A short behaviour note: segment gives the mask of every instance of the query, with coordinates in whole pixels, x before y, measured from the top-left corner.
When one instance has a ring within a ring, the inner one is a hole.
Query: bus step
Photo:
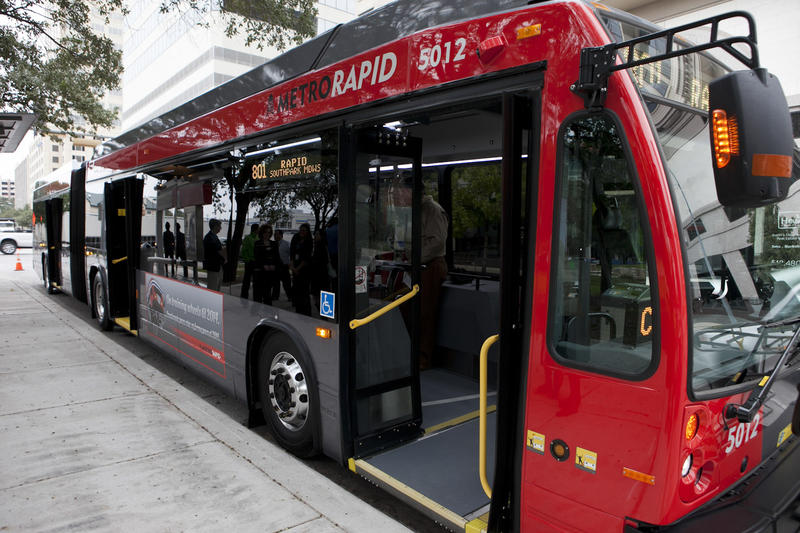
[[[130,317],[118,317],[114,318],[114,322],[121,327],[134,335],[138,335],[138,331],[131,329],[130,322]]]
[[[417,440],[367,458],[351,460],[350,467],[353,471],[398,497],[449,529],[459,532],[478,532],[485,528],[480,517],[488,512],[489,501],[482,489],[478,474],[478,420],[474,419]],[[492,413],[487,418],[488,434],[495,435],[496,414]],[[494,439],[489,439],[487,457],[494,458]],[[488,478],[493,479],[494,464],[488,464]]]

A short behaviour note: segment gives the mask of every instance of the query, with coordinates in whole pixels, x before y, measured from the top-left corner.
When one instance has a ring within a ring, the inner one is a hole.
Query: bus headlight
[[[685,477],[690,473],[693,461],[693,457],[690,453],[686,458],[683,464],[681,472],[681,477]]]

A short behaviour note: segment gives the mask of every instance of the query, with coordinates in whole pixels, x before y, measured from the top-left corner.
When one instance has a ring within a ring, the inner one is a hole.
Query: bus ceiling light
[[[687,441],[690,441],[697,433],[698,428],[699,424],[699,419],[697,413],[693,413],[688,419],[686,424],[685,431],[685,436]]]
[[[273,153],[278,151],[314,143],[322,141],[320,136],[315,136],[310,138],[298,141],[267,148],[253,152],[245,154],[245,158],[250,158],[259,155],[267,153]]]
[[[686,457],[686,458],[682,466],[681,475],[683,477],[685,477],[690,473],[693,462],[693,457],[691,453]]]
[[[715,109],[712,113],[713,146],[717,168],[723,168],[729,164],[732,155],[738,156],[738,131],[736,118],[732,115],[729,119],[725,110],[719,109]]]

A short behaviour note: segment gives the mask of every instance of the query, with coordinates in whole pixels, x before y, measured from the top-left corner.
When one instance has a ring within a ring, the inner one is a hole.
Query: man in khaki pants
[[[448,217],[444,209],[429,195],[424,195],[421,202],[421,227],[422,237],[421,260],[424,268],[421,273],[421,321],[420,370],[432,367],[433,352],[435,348],[440,295],[442,284],[447,277],[448,269],[445,258],[448,227]]]

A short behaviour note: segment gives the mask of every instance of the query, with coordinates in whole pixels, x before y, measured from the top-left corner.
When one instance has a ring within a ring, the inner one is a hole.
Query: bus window
[[[557,218],[554,233],[553,290],[550,324],[550,334],[553,350],[558,359],[604,372],[630,376],[640,375],[647,370],[653,357],[653,341],[657,320],[647,260],[645,231],[642,226],[643,215],[638,208],[637,193],[616,124],[606,117],[591,116],[577,119],[564,128],[562,136],[563,155],[559,196],[556,203]]]
[[[196,243],[201,272],[200,283],[208,287],[209,271],[205,263],[204,241],[213,242],[218,238],[223,258],[219,285],[212,288],[231,295],[253,300],[311,316],[319,316],[320,291],[335,291],[337,259],[338,159],[338,134],[334,129],[319,134],[258,144],[231,156],[232,166],[218,171],[207,183],[209,190],[197,224],[198,232],[187,233],[187,243]],[[211,232],[211,220],[219,221],[216,233]],[[291,257],[292,249],[304,258],[296,260]],[[187,227],[195,227],[187,213]],[[248,237],[254,226],[258,226],[254,237]],[[298,290],[292,290],[293,282]]]
[[[451,179],[452,197],[453,266],[455,271],[499,277],[500,268],[501,174],[500,162],[454,168]]]

